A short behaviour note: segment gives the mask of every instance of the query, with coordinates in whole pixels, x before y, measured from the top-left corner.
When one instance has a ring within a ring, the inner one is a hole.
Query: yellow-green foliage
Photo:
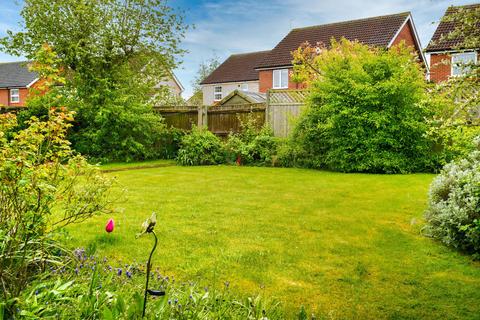
[[[308,82],[311,93],[307,103],[309,107],[296,126],[293,138],[303,149],[306,156],[305,165],[348,172],[372,172],[385,173],[408,172],[431,170],[435,164],[429,158],[430,144],[424,136],[427,130],[426,117],[429,111],[420,103],[425,95],[425,85],[423,71],[415,59],[413,51],[402,45],[389,50],[370,47],[343,39],[339,42],[332,41],[331,50],[319,49],[314,55],[311,47],[301,48],[295,53],[297,80]]]
[[[2,288],[0,302],[7,301],[7,308],[11,307],[12,299],[16,297],[24,287],[49,265],[59,265],[65,262],[62,246],[54,238],[56,231],[65,226],[87,218],[102,211],[108,203],[107,192],[110,186],[110,179],[98,174],[98,169],[88,165],[84,158],[73,153],[65,136],[73,118],[71,113],[52,109],[49,113],[47,121],[43,121],[33,118],[27,122],[27,127],[17,132],[11,132],[17,123],[15,115],[0,115],[0,283]]]

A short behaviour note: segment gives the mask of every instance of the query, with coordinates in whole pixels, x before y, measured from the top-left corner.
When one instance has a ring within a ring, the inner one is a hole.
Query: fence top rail
[[[265,110],[266,108],[266,104],[264,103],[250,103],[248,104],[237,104],[233,105],[215,106],[209,106],[208,109],[209,112],[216,111],[220,112],[223,111],[250,111],[254,109],[259,110]]]
[[[190,105],[163,105],[161,106],[153,106],[153,109],[157,111],[170,110],[177,110],[192,111],[196,111],[198,108],[198,106]]]
[[[282,103],[304,103],[309,93],[309,91],[305,89],[285,90],[279,90],[269,90],[268,95],[269,103],[273,104]]]

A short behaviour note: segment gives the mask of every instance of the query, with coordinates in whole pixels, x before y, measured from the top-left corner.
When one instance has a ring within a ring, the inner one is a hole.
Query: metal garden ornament
[[[137,238],[145,234],[152,234],[154,237],[154,245],[150,253],[147,264],[146,278],[146,282],[144,295],[144,299],[142,317],[145,317],[146,308],[147,300],[148,295],[157,296],[165,296],[165,291],[149,289],[149,283],[151,268],[152,267],[151,260],[154,253],[157,247],[158,239],[155,233],[154,228],[156,224],[156,215],[154,212],[151,217],[145,221],[142,225],[142,230],[138,235],[137,233]]]

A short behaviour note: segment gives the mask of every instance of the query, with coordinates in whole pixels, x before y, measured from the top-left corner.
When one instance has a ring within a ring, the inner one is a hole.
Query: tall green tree
[[[23,19],[23,30],[19,32],[8,31],[6,36],[0,42],[2,49],[11,54],[22,55],[32,59],[41,46],[47,43],[57,55],[61,63],[61,69],[66,79],[65,86],[77,112],[76,121],[70,137],[76,149],[95,158],[110,160],[126,160],[150,158],[155,156],[154,148],[159,131],[163,126],[161,118],[153,113],[151,106],[154,86],[164,77],[169,76],[169,71],[175,67],[183,51],[179,46],[186,30],[182,16],[178,14],[162,0],[25,0],[21,15]]]

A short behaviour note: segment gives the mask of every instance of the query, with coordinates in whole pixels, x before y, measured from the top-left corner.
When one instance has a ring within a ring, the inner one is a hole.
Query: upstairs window
[[[281,69],[279,70],[273,70],[273,88],[276,89],[287,89],[288,87],[288,69]]]
[[[247,83],[243,83],[242,85],[241,83],[241,90],[244,91],[248,91],[248,84]]]
[[[217,86],[215,87],[214,88],[214,101],[218,101],[222,100],[222,88],[221,86]]]
[[[20,101],[19,89],[10,89],[10,102],[13,103],[19,103]]]
[[[466,52],[462,53],[452,54],[452,60],[451,64],[452,66],[451,75],[454,76],[461,76],[467,74],[470,70],[471,69],[469,65],[476,63],[477,59],[477,53],[475,52]]]

